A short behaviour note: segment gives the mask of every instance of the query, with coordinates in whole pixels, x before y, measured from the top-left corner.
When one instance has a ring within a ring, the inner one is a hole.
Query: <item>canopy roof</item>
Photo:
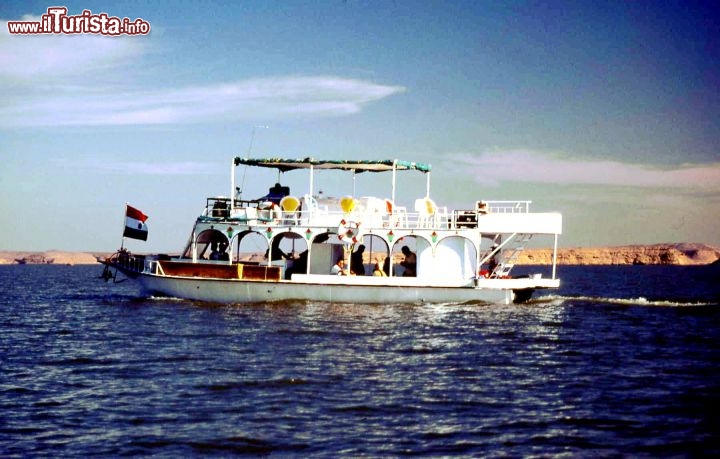
[[[235,166],[244,165],[277,169],[283,172],[298,169],[308,169],[312,166],[315,169],[334,169],[339,170],[354,171],[358,173],[367,171],[374,172],[380,172],[396,170],[415,170],[426,173],[431,171],[431,165],[420,163],[398,160],[316,160],[312,158],[296,159],[270,158],[245,158],[235,157],[234,162]]]

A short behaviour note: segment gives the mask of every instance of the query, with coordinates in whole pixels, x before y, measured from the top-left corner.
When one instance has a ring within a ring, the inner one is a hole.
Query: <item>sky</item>
[[[564,232],[558,244],[563,247],[692,242],[720,245],[720,6],[715,1],[368,1],[364,0],[270,1],[247,0],[235,2],[66,1],[69,16],[85,11],[149,23],[149,34],[114,36],[87,34],[10,35],[7,21],[37,21],[60,2],[4,1],[0,9],[0,250],[113,251],[121,244],[125,202],[148,214],[149,239],[125,244],[135,251],[180,252],[208,196],[229,195],[231,162],[234,156],[334,159],[401,159],[432,164],[432,199],[451,208],[472,208],[477,200],[532,200],[531,210],[563,212]],[[245,198],[262,196],[277,177],[237,170]],[[398,201],[409,205],[424,194],[425,176],[405,177]],[[373,178],[360,178],[358,194],[388,194]],[[290,172],[282,178],[294,188],[307,186],[301,172]],[[327,187],[339,186],[338,195],[347,194],[348,180],[328,176]]]

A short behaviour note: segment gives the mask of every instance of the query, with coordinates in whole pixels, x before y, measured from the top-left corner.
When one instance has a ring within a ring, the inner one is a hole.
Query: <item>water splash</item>
[[[591,302],[605,304],[635,305],[644,306],[677,307],[700,307],[717,305],[717,303],[700,301],[668,300],[659,299],[657,300],[650,300],[644,297],[626,298],[599,297],[593,296],[573,296],[551,295],[546,295],[534,299],[529,303],[545,303],[558,301],[562,302],[577,301]]]

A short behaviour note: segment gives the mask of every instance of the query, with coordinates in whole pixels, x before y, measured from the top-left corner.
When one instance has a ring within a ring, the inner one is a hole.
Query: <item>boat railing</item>
[[[490,213],[529,213],[530,205],[532,201],[476,201],[476,210],[479,214]]]
[[[130,271],[141,272],[145,270],[147,258],[145,255],[135,255],[124,249],[121,249],[111,257],[110,261],[114,264],[123,269]]]
[[[263,200],[235,200],[231,209],[229,198],[222,197],[208,198],[204,211],[200,218],[210,221],[220,221],[225,220],[254,225],[311,226],[340,226],[341,222],[361,224],[365,227],[392,228],[456,229],[477,227],[478,219],[487,214],[529,213],[530,201],[477,201],[474,209],[448,211],[447,207],[437,205],[427,197],[416,200],[414,212],[408,212],[407,207],[394,205],[390,200],[373,197],[350,198],[353,205],[346,204],[344,209],[342,201],[347,198],[315,197],[306,195],[296,199],[295,207],[283,205]]]

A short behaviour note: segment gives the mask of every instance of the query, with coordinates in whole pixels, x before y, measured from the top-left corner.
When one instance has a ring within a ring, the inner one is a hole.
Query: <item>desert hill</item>
[[[59,264],[66,265],[93,264],[97,263],[96,256],[108,256],[111,254],[99,253],[78,252],[58,251],[52,250],[41,252],[13,251],[0,251],[0,265],[5,264]]]
[[[636,245],[605,247],[562,248],[558,250],[558,264],[567,265],[701,265],[715,263],[720,257],[720,248],[698,243],[679,243],[675,244]],[[551,264],[552,249],[526,249],[519,257],[517,264],[542,265]]]

